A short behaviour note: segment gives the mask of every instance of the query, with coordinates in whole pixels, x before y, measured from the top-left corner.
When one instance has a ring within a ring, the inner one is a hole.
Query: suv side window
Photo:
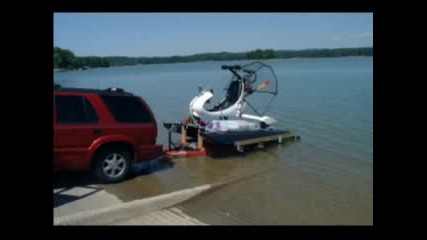
[[[134,96],[124,96],[104,95],[99,96],[107,106],[117,122],[124,123],[146,123],[153,122],[152,117],[148,109],[147,110],[140,100],[140,99]]]
[[[92,104],[88,101],[86,97],[82,96],[55,96],[55,102],[57,118],[57,123],[66,124],[80,124],[97,123],[99,122],[99,118]]]

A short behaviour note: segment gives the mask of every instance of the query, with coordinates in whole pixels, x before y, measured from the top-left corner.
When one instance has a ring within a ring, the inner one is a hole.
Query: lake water
[[[302,141],[264,149],[242,155],[219,158],[201,157],[175,160],[173,166],[153,173],[139,176],[123,183],[105,186],[106,190],[116,194],[123,202],[208,183],[212,183],[256,173],[180,205],[183,211],[207,223],[216,224],[231,224],[330,225],[373,225],[373,57],[349,57],[344,58],[269,60],[264,62],[273,68],[279,81],[278,94],[266,114],[278,119],[277,128],[289,130],[300,136]],[[213,86],[215,95],[223,95],[222,89],[228,82],[229,72],[219,69],[222,64],[242,64],[246,61],[226,61],[132,66],[54,73],[55,83],[72,87],[93,87],[98,88],[119,87],[144,97],[155,113],[159,127],[159,142],[167,146],[167,133],[161,123],[168,121],[180,121],[188,115],[188,104],[197,93],[197,87]]]

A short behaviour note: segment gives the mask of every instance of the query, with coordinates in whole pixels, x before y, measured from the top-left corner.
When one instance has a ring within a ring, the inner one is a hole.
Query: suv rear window
[[[100,95],[101,98],[107,106],[117,122],[124,123],[147,123],[153,121],[152,117],[148,109],[147,110],[138,97],[128,96]]]
[[[55,100],[57,123],[68,124],[96,123],[99,123],[99,118],[92,105],[84,96],[55,96]]]

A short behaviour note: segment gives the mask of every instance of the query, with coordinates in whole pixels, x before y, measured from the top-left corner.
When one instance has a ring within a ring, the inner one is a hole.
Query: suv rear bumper
[[[148,146],[140,146],[137,153],[138,158],[135,159],[135,163],[139,163],[145,161],[156,158],[163,154],[163,145],[150,145]]]

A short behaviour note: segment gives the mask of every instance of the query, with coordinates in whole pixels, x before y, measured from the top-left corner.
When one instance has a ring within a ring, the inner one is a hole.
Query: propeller
[[[256,90],[258,91],[270,85],[271,81],[269,81],[271,80],[267,81],[258,86]]]

